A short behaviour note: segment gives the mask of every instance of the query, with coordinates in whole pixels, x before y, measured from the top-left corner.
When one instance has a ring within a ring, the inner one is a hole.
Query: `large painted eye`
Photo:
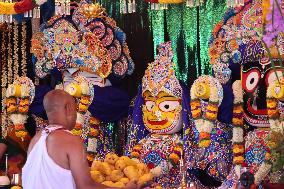
[[[159,109],[164,112],[170,112],[174,110],[180,105],[179,101],[164,101],[159,104]]]
[[[153,109],[155,105],[155,102],[151,101],[146,101],[145,105],[146,105],[147,110],[151,112]]]
[[[260,72],[256,69],[254,69],[248,72],[243,74],[242,82],[243,88],[244,89],[248,92],[253,92],[257,86],[260,79]]]
[[[282,78],[283,78],[283,70],[279,69],[275,70],[271,69],[273,70],[270,70],[268,74],[266,76],[266,81],[265,79],[267,86],[268,86],[273,83],[277,80],[277,75],[279,80]]]

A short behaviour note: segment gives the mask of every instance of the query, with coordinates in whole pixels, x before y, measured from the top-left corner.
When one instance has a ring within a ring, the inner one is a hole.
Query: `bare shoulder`
[[[51,143],[58,145],[65,148],[66,150],[70,147],[71,148],[75,148],[77,146],[81,146],[82,144],[82,142],[79,136],[76,136],[68,132],[62,130],[58,130],[51,133],[48,138],[48,142]]]
[[[34,136],[30,142],[28,150],[28,155],[32,149],[39,139],[41,135],[41,132],[37,132],[35,136]]]

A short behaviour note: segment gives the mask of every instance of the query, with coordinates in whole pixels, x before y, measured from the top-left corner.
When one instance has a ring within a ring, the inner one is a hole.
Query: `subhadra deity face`
[[[143,109],[143,119],[146,129],[152,133],[161,134],[172,134],[178,132],[182,128],[181,113],[182,108],[181,103],[181,99],[177,97],[171,95],[163,91],[159,92],[157,96],[153,96],[148,90],[143,93],[144,102]]]
[[[267,87],[272,83],[277,80],[277,75],[279,79],[283,77],[283,73],[284,69],[279,66],[279,63],[275,62],[275,69],[272,68],[271,63],[268,58],[264,58],[257,62],[249,62],[243,65],[242,72],[242,85],[244,93],[243,99],[244,101],[244,111],[245,115],[244,116],[245,120],[249,125],[257,127],[269,127],[269,124],[267,112],[266,99]]]

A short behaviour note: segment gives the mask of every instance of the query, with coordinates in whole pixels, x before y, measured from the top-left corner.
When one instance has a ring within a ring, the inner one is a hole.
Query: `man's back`
[[[71,141],[70,138],[75,138],[67,131],[59,130],[63,127],[53,126],[37,134],[32,141],[29,149],[29,153],[27,161],[23,169],[23,187],[31,189],[35,188],[48,189],[50,188],[57,189],[63,188],[74,189],[76,188],[75,182],[73,176],[69,167],[68,156],[67,156],[69,148],[66,142]],[[58,137],[61,137],[60,141]]]
[[[61,167],[65,169],[70,170],[70,164],[69,166],[67,151],[72,147],[72,143],[76,140],[80,140],[78,137],[71,134],[63,130],[58,130],[49,134],[46,141],[47,150],[48,154],[53,161]],[[30,153],[36,143],[37,143],[41,136],[41,132],[38,132],[34,137],[31,142],[28,150],[28,154]]]

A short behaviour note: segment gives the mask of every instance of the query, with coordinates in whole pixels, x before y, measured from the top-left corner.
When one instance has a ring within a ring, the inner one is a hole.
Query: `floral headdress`
[[[156,96],[158,93],[162,91],[176,97],[181,98],[182,94],[182,89],[177,78],[176,78],[174,69],[174,65],[172,61],[173,56],[173,52],[171,46],[171,42],[166,42],[168,43],[161,44],[158,48],[158,55],[155,60],[154,62],[150,63],[146,71],[142,81],[142,90],[143,94],[146,90],[150,91],[152,95]]]
[[[126,42],[126,36],[124,32],[117,26],[115,20],[109,17],[106,12],[105,9],[98,4],[89,4],[83,0],[73,14],[72,19],[76,24],[81,31],[86,31],[91,32],[96,35],[96,36],[101,42],[104,48],[106,48],[111,57],[112,63],[112,73],[117,77],[123,77],[127,74],[132,74],[134,70],[134,64],[129,51],[128,46]]]
[[[36,72],[39,77],[43,77],[48,74],[54,67],[60,70],[64,70],[68,68],[78,68],[81,70],[96,74],[103,78],[108,77],[111,73],[118,77],[122,77],[133,72],[134,67],[125,38],[125,34],[117,27],[115,21],[107,16],[104,9],[97,4],[88,4],[83,1],[74,13],[72,17],[72,20],[66,17],[55,16],[50,19],[42,32],[35,34],[32,39],[32,44],[31,51],[35,56],[37,60],[36,65]],[[92,6],[92,12],[90,12],[88,8]]]

